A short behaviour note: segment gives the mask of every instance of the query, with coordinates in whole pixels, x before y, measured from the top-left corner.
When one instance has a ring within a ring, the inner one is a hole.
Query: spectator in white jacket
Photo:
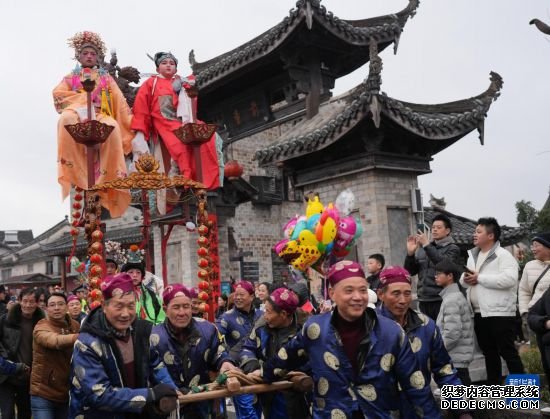
[[[500,226],[495,218],[479,218],[474,235],[473,240],[476,247],[470,250],[467,265],[468,270],[461,277],[460,282],[467,290],[467,300],[471,305],[474,312],[474,329],[480,347],[485,357],[488,384],[501,384],[502,378],[501,356],[505,360],[510,374],[521,374],[525,372],[516,348],[514,344],[518,273],[519,267],[517,262],[511,253],[500,247],[499,241],[501,232]]]
[[[531,247],[533,255],[535,259],[529,262],[525,265],[519,286],[519,309],[522,319],[526,317],[529,310],[540,298],[550,286],[550,232],[538,233],[533,239]]]

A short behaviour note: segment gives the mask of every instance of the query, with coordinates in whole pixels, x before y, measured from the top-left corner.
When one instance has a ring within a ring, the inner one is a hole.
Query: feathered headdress
[[[77,59],[79,55],[83,48],[90,47],[96,50],[101,59],[104,57],[106,52],[106,47],[104,43],[99,34],[89,31],[77,32],[73,37],[68,39],[68,45],[75,49],[75,56]]]

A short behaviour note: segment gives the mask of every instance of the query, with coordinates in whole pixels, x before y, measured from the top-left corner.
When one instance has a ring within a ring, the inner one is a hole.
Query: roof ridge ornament
[[[530,21],[529,24],[532,25],[534,24],[537,28],[538,30],[547,35],[550,35],[550,26],[544,22],[540,20],[535,18]]]
[[[378,129],[380,126],[380,104],[378,96],[382,82],[381,73],[383,65],[382,60],[378,53],[378,43],[372,38],[369,45],[369,73],[365,83],[366,90],[370,96],[368,108],[371,113],[374,124]]]
[[[313,12],[311,4],[312,3],[308,0],[306,0],[306,9],[305,16],[307,28],[310,30],[312,29],[313,21]]]
[[[195,53],[193,48],[189,53],[188,60],[191,67],[192,67],[197,64],[197,62],[195,58]]]

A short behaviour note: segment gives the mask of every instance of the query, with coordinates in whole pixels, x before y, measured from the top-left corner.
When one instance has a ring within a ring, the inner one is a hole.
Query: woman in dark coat
[[[536,334],[537,342],[541,355],[542,364],[550,387],[550,297],[549,288],[542,296],[529,310],[528,315],[528,322],[529,326]]]

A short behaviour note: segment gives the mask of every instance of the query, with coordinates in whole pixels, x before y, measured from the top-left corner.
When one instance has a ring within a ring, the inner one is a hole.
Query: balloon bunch
[[[273,249],[283,260],[294,268],[302,272],[308,268],[324,260],[331,254],[338,258],[343,258],[348,254],[363,230],[360,221],[350,214],[354,206],[355,198],[352,190],[346,189],[338,195],[335,203],[330,203],[325,207],[320,200],[318,195],[308,198],[305,215],[297,215],[287,222],[283,228],[284,238],[275,245]]]

